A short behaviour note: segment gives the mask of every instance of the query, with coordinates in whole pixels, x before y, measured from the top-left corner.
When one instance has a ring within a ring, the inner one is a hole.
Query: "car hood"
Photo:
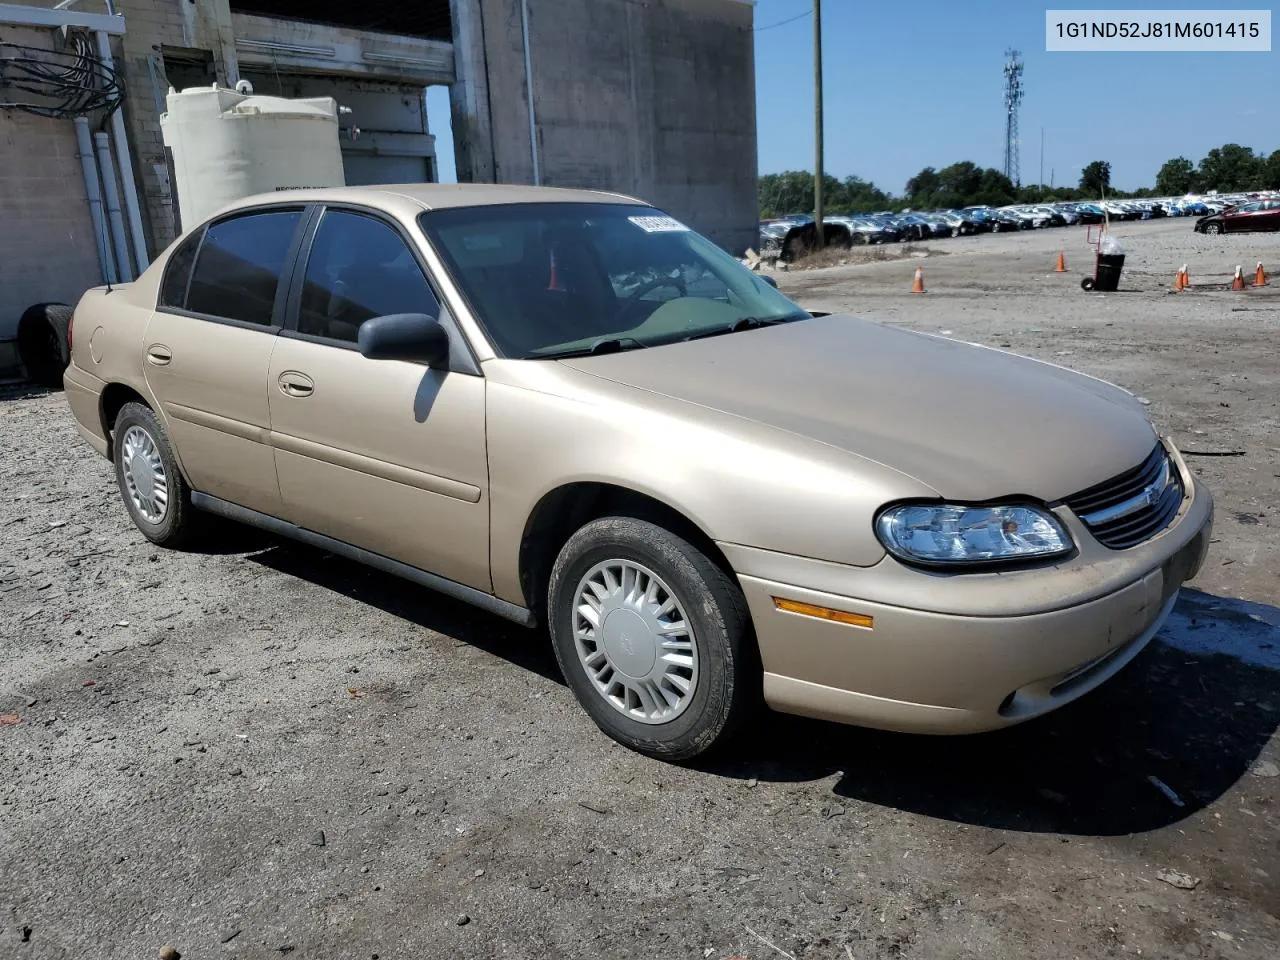
[[[626,352],[558,361],[583,373],[726,413],[830,445],[905,473],[949,499],[972,501],[1021,496],[1053,502],[1139,465],[1157,439],[1141,405],[1126,391],[1091,377],[1009,353],[836,314],[721,336]]]

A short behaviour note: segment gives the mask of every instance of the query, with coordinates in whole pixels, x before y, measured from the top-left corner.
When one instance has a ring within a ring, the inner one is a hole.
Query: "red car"
[[[1280,199],[1252,201],[1199,219],[1195,225],[1195,231],[1209,234],[1267,231],[1280,231]]]

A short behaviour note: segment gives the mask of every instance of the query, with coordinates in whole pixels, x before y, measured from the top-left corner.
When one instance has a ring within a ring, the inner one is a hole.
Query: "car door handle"
[[[279,387],[285,395],[293,397],[308,397],[314,392],[314,382],[307,376],[295,371],[284,371],[278,378]]]
[[[153,344],[147,348],[147,357],[148,361],[155,365],[166,365],[170,363],[172,359],[172,353],[169,348],[161,344]]]

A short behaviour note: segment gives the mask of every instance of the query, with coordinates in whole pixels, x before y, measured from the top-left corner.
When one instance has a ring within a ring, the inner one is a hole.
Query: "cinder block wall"
[[[102,282],[78,152],[73,121],[43,118],[16,110],[0,110],[0,342],[14,338],[20,316],[29,306],[41,302],[75,303],[85,290]],[[0,40],[32,47],[52,48],[50,31],[0,26]],[[4,352],[0,349],[0,369],[9,367]]]

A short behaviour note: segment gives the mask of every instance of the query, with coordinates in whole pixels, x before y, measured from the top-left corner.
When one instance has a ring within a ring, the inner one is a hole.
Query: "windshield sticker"
[[[689,232],[689,228],[670,216],[633,216],[628,218],[633,223],[648,233],[669,232]]]

